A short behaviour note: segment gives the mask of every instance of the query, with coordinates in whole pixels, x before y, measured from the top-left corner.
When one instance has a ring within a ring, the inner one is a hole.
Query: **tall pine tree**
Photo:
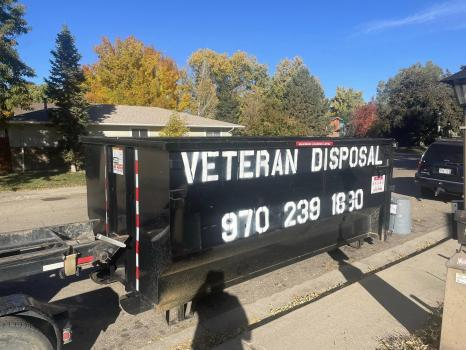
[[[0,0],[0,122],[3,117],[8,117],[13,115],[13,109],[18,106],[25,107],[29,102],[26,78],[34,76],[33,70],[22,62],[17,51],[17,36],[27,33],[29,29],[24,18],[24,6],[16,4],[16,0]]]
[[[87,111],[88,105],[84,97],[84,90],[83,88],[84,76],[81,66],[78,64],[81,57],[76,48],[74,39],[68,28],[65,25],[57,36],[55,50],[50,51],[53,57],[50,62],[52,66],[50,73],[50,77],[46,79],[47,87],[47,96],[54,101],[57,108],[51,111],[52,120],[62,137],[60,144],[64,152],[65,160],[71,165],[72,169],[80,167],[82,163],[82,157],[79,136],[86,134],[86,127],[88,123],[88,116]]]
[[[324,92],[318,80],[311,75],[307,67],[302,65],[287,82],[284,87],[283,104],[283,108],[286,113],[296,119],[308,128],[308,135],[317,136],[324,136],[328,134],[327,128],[329,124],[329,121],[325,114],[327,107],[327,100],[325,97]]]

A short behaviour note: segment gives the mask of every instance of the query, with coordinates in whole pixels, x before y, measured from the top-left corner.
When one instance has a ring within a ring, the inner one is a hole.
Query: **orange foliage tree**
[[[149,106],[153,106],[182,111],[189,108],[191,101],[189,90],[181,82],[185,73],[177,68],[176,63],[170,58],[165,56],[160,52],[131,36],[124,40],[117,39],[113,45],[109,39],[104,37],[101,44],[95,47],[95,51],[98,56],[98,60],[95,64],[83,66],[88,91],[86,96],[90,103],[102,103]]]

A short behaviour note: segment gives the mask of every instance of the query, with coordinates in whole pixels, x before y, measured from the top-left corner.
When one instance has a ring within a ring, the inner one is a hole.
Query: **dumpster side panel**
[[[142,295],[148,300],[153,303],[157,303],[159,290],[158,281],[158,277],[165,268],[171,264],[170,245],[170,231],[169,172],[170,165],[167,152],[160,150],[148,148],[135,148],[138,154],[139,218],[139,224],[140,228],[139,237],[139,277],[140,281],[139,290]]]
[[[137,292],[147,300],[163,309],[174,307],[212,290],[233,284],[249,278],[375,233],[381,236],[388,224],[392,162],[391,140],[363,139],[233,138],[227,140],[218,138],[146,139],[127,139],[87,138],[88,160],[87,168],[89,217],[101,220],[100,230],[105,231],[105,222],[109,221],[109,232],[128,236],[125,250],[116,258],[118,267],[124,261],[126,290]],[[122,148],[114,154],[113,148]]]
[[[294,148],[259,148],[244,149],[249,158],[241,158],[240,150],[228,150],[235,152],[222,157],[222,151],[209,149],[194,152],[170,152],[170,160],[172,165],[170,186],[172,195],[171,208],[171,239],[173,260],[168,270],[163,270],[160,278],[159,303],[162,307],[171,307],[203,293],[214,285],[229,285],[249,276],[269,270],[352,241],[366,237],[371,233],[381,234],[386,228],[386,208],[388,204],[392,162],[392,148],[390,143],[373,143],[365,145],[358,144],[353,153],[363,148],[371,149],[373,161],[367,165],[350,167],[350,163],[338,165],[333,169],[315,164],[313,172],[310,161],[319,151],[312,152],[312,148],[300,148],[296,159]],[[268,170],[263,156],[262,167],[257,165],[261,158],[256,153],[266,151],[269,156]],[[347,148],[350,153],[352,145],[343,141],[338,146]],[[291,168],[295,159],[296,170],[293,174]],[[214,275],[221,280],[215,282],[210,279]],[[250,178],[244,178],[245,171],[250,172]],[[270,171],[274,167],[278,169],[273,176]],[[230,165],[227,158],[234,153]],[[276,156],[277,149],[281,154],[281,158]],[[289,174],[285,174],[288,165]]]

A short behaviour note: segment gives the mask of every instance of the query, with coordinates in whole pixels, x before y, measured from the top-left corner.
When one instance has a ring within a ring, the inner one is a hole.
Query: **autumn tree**
[[[418,63],[399,71],[396,75],[385,82],[379,84],[376,101],[380,123],[384,128],[386,134],[396,138],[401,144],[412,145],[427,144],[433,141],[438,135],[438,129],[450,124],[455,130],[459,127],[462,117],[462,113],[455,99],[453,89],[440,81],[445,75],[441,68],[430,61],[423,65]]]
[[[267,70],[266,66],[258,63],[256,59],[244,52],[239,51],[230,56],[226,54],[221,54],[209,49],[200,49],[192,54],[188,61],[193,77],[192,77],[195,87],[206,80],[201,79],[206,65],[210,74],[212,82],[216,89],[216,94],[218,101],[215,111],[215,118],[221,120],[234,123],[238,121],[241,102],[241,98],[251,91],[254,86],[262,84],[267,78]],[[207,88],[211,89],[211,86]]]
[[[218,102],[216,87],[212,80],[209,67],[206,60],[202,65],[193,89],[196,111],[195,109],[196,114],[202,117],[215,118]]]
[[[170,117],[168,122],[164,128],[160,131],[160,136],[167,137],[179,137],[184,136],[189,132],[189,128],[186,125],[186,124],[182,118],[179,114],[180,113],[173,113]]]
[[[182,79],[184,73],[178,69],[174,61],[160,52],[131,36],[124,40],[117,39],[113,45],[108,38],[103,38],[102,43],[95,48],[98,58],[97,62],[84,68],[87,86],[89,90],[86,96],[89,102],[132,105],[153,106],[181,111],[187,109],[190,102],[189,90],[179,83]]]
[[[354,110],[350,119],[349,131],[350,135],[361,137],[369,136],[371,130],[374,126],[378,118],[377,113],[377,107],[374,101],[366,104],[358,106]]]
[[[27,88],[27,78],[35,76],[33,70],[24,63],[19,56],[17,49],[17,37],[28,32],[29,28],[24,18],[24,6],[17,4],[17,0],[2,0],[0,3],[0,119],[12,116],[14,107],[25,107],[29,104],[30,100]]]
[[[364,105],[364,101],[362,92],[351,88],[337,87],[335,96],[330,100],[330,107],[329,109],[330,117],[334,118],[337,117],[341,118],[345,123],[351,124],[351,117],[356,108]]]
[[[51,99],[55,101],[56,109],[51,110],[51,118],[62,137],[60,145],[64,152],[65,159],[71,166],[73,170],[80,166],[82,161],[82,155],[79,140],[79,136],[86,133],[86,127],[88,123],[87,102],[85,101],[83,87],[84,77],[83,72],[79,64],[81,57],[75,45],[75,41],[68,28],[64,26],[57,36],[56,41],[56,49],[51,51],[52,56],[50,76],[46,81],[47,86],[46,93]]]

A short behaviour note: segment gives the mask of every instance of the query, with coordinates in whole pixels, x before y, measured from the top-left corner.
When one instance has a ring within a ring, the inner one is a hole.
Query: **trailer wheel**
[[[31,350],[53,350],[54,348],[47,336],[25,319],[18,317],[7,316],[0,318],[0,350],[20,349]]]

